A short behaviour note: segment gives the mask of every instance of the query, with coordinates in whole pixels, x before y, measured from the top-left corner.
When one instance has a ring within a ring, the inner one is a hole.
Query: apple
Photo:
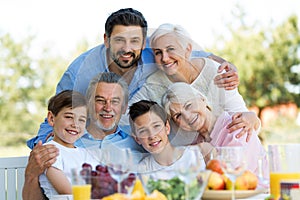
[[[223,174],[224,175],[222,175],[225,182],[225,189],[227,190],[231,190],[232,188],[232,182],[228,177]]]
[[[248,183],[244,175],[240,175],[242,176],[237,177],[235,183],[235,189],[238,190],[248,190]]]
[[[241,176],[237,177],[235,185],[235,189],[238,190],[252,190],[256,189],[256,188],[258,184],[258,179],[256,175],[250,171],[248,170],[246,170]]]
[[[246,181],[244,177],[245,176],[240,176],[238,177],[237,178],[235,184],[235,189],[238,190],[247,190],[248,188],[247,182]],[[225,186],[226,184],[225,189],[228,190],[232,190],[233,184],[231,180],[226,176],[224,174]]]
[[[212,160],[209,160],[206,166],[206,168],[214,172],[216,172],[220,174],[223,174],[224,173],[221,167],[220,161],[215,159],[210,159]]]
[[[222,175],[217,172],[213,171],[212,171],[208,181],[207,187],[209,188],[207,189],[214,190],[224,190],[225,188],[225,182]]]
[[[235,184],[235,189],[238,190],[255,190],[258,184],[258,179],[256,175],[252,172],[248,170],[246,170],[243,174],[238,177],[237,178]],[[223,175],[223,179],[225,183],[225,189],[227,190],[231,190],[232,188],[232,182],[224,173]]]
[[[248,190],[255,190],[258,184],[258,179],[256,175],[252,172],[248,170],[247,170],[243,173],[242,177],[243,175],[244,177],[247,182],[248,186]]]

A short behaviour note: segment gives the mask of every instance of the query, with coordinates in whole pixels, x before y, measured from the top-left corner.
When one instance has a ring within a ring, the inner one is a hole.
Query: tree
[[[246,25],[243,20],[245,15],[241,10],[241,14],[237,17],[241,24],[235,28],[230,25],[229,28],[232,38],[226,41],[223,37],[219,37],[218,45],[213,48],[212,52],[215,52],[234,63],[238,67],[240,79],[239,91],[244,98],[248,106],[258,106],[260,117],[260,111],[265,107],[288,102],[299,102],[299,94],[291,93],[286,86],[288,83],[300,86],[300,75],[290,70],[294,65],[298,65],[300,61],[298,57],[300,42],[300,34],[297,25],[298,20],[296,16],[292,15],[287,20],[277,27],[273,28],[258,28],[252,25]]]
[[[1,134],[9,132],[30,133],[34,135],[47,112],[46,105],[48,98],[55,93],[55,85],[58,81],[66,67],[66,61],[58,57],[50,57],[46,49],[45,48],[42,54],[43,59],[33,60],[28,54],[30,51],[30,47],[34,37],[29,36],[20,42],[15,42],[9,34],[6,34],[0,37],[0,85],[0,118]]]

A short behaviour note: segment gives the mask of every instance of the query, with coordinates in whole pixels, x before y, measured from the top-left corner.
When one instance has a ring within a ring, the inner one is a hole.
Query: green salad
[[[185,194],[186,196],[185,187],[185,183],[177,177],[167,180],[154,180],[152,179],[147,182],[147,189],[151,192],[156,189],[157,190],[161,192],[166,196],[168,200],[185,200]],[[203,185],[203,181],[201,177],[200,178],[196,178],[188,184],[186,189],[188,190],[189,195],[189,199],[199,199],[204,189]]]

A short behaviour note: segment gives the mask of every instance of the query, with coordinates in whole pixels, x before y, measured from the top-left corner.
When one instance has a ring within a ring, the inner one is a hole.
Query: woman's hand
[[[234,65],[230,63],[225,61],[219,66],[218,73],[220,73],[224,70],[227,72],[218,75],[214,78],[214,82],[219,88],[223,88],[226,90],[232,90],[238,87],[239,83],[239,78],[238,74],[237,69]]]
[[[235,113],[232,117],[232,122],[227,126],[227,130],[228,128],[230,133],[231,133],[236,130],[241,129],[240,134],[239,132],[236,136],[236,138],[240,138],[241,137],[245,134],[247,134],[246,141],[247,142],[249,141],[251,137],[254,130],[258,130],[258,129],[260,126],[260,121],[256,114],[253,112],[238,112],[240,113]]]

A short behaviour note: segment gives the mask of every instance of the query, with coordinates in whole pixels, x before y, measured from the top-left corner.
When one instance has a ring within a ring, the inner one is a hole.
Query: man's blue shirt
[[[117,130],[113,133],[104,137],[103,139],[96,139],[90,134],[86,131],[84,135],[79,139],[75,142],[75,146],[79,147],[88,148],[92,148],[96,147],[101,149],[106,147],[107,145],[114,144],[120,148],[129,148],[142,152],[144,151],[142,147],[136,143],[133,137],[125,132],[119,127],[117,127]]]
[[[133,156],[133,159],[134,163],[138,163],[145,155],[149,154],[149,153],[145,151],[143,147],[137,143],[131,135],[129,135],[125,132],[119,127],[118,127],[116,131],[113,133],[104,137],[103,139],[96,139],[91,135],[87,132],[79,139],[75,142],[75,146],[80,147],[87,149],[87,151],[91,151],[91,153],[98,152],[97,150],[112,149],[122,149],[127,148],[131,149],[131,152]],[[100,154],[99,160],[101,160],[101,156]]]

